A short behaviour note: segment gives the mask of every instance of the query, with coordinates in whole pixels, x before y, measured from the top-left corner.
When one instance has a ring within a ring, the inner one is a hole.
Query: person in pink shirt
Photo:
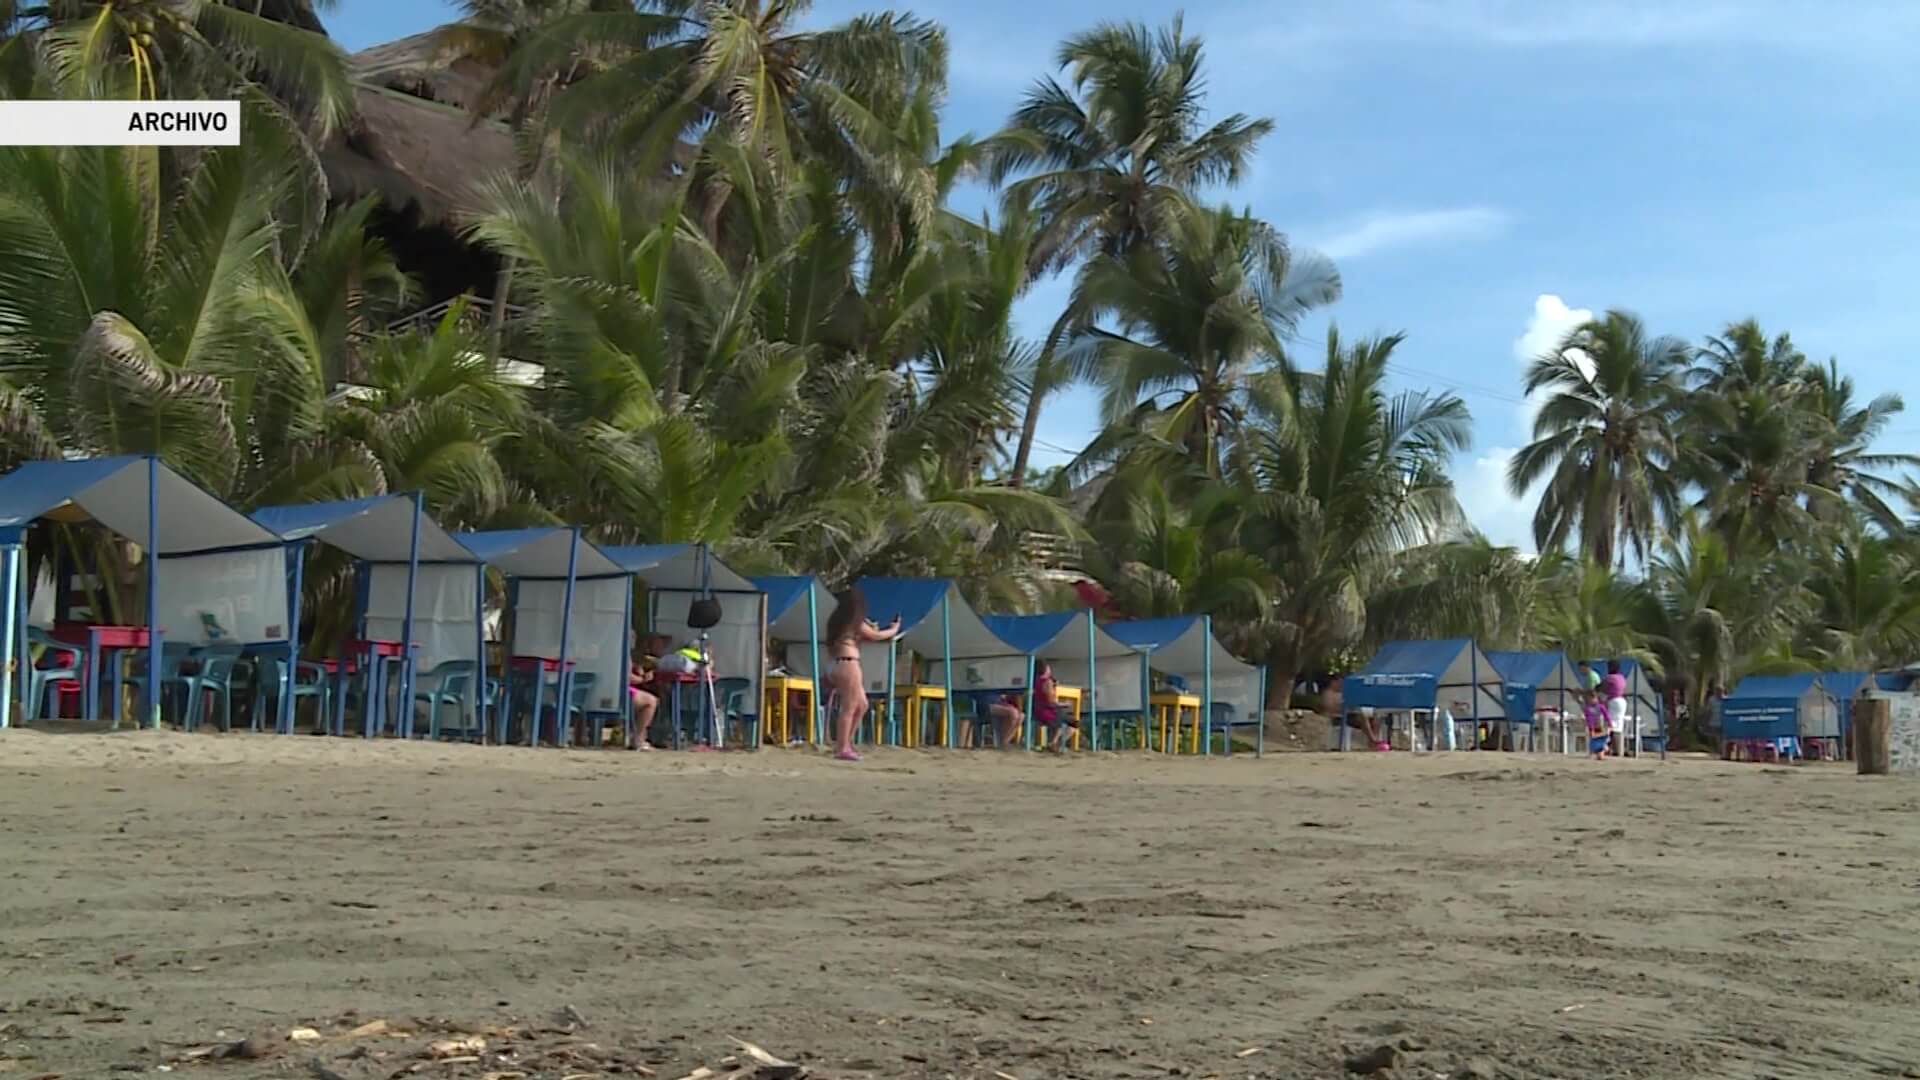
[[[1605,700],[1605,710],[1611,735],[1615,743],[1615,753],[1623,755],[1627,712],[1627,682],[1621,671],[1621,661],[1613,660],[1608,662],[1608,674],[1601,680],[1600,695]]]

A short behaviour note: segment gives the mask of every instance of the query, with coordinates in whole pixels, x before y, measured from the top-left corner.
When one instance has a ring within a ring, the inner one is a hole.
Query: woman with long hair
[[[878,627],[867,618],[864,596],[855,588],[840,594],[826,628],[830,659],[824,685],[838,697],[834,719],[835,757],[843,761],[860,761],[852,746],[853,733],[859,718],[864,715],[868,705],[860,656],[862,643],[890,641],[900,634],[900,618],[897,614],[886,628]]]

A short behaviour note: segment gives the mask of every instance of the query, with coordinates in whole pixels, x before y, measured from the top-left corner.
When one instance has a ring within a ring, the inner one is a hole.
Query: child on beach
[[[1589,738],[1588,747],[1595,760],[1604,760],[1610,741],[1610,727],[1607,707],[1597,691],[1589,690],[1582,694],[1582,709]]]

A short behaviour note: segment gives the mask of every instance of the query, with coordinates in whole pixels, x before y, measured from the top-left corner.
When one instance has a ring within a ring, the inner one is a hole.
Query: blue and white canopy
[[[1364,667],[1344,679],[1343,698],[1348,708],[1370,707],[1389,710],[1448,709],[1456,719],[1498,719],[1506,717],[1503,680],[1489,658],[1469,638],[1432,641],[1396,641],[1386,643]]]
[[[1095,692],[1087,711],[1129,712],[1141,709],[1140,695],[1145,673],[1146,653],[1115,637],[1107,628],[1097,624],[1089,609],[1026,615],[982,615],[983,623],[1020,655],[1044,658],[1053,666],[1059,684],[1071,686],[1093,686]]]
[[[749,710],[757,711],[765,672],[767,596],[753,582],[716,558],[706,544],[685,543],[607,547],[605,553],[646,585],[646,625],[649,632],[666,635],[682,646],[704,637],[714,676],[720,679],[743,678],[749,682],[743,699]],[[688,617],[693,601],[710,596],[720,608],[720,623],[703,629],[691,627]]]
[[[1215,703],[1230,706],[1240,718],[1261,717],[1265,688],[1260,669],[1237,658],[1210,633],[1210,619],[1200,614],[1106,623],[1104,628],[1118,641],[1147,653],[1150,666],[1164,674],[1179,677],[1194,692],[1205,694],[1207,681],[1211,682],[1211,700],[1206,703],[1210,716]]]
[[[575,580],[599,577],[625,576],[628,572],[574,527],[553,526],[534,528],[457,533],[453,538],[480,559],[511,577],[527,580],[565,580],[571,567]]]
[[[1492,651],[1486,655],[1504,683],[1507,716],[1516,722],[1526,723],[1539,712],[1562,712],[1570,716],[1578,713],[1578,702],[1572,695],[1581,689],[1578,673],[1563,651]]]
[[[710,590],[716,592],[750,593],[762,591],[751,581],[712,555],[705,544],[673,544],[613,546],[602,548],[607,556],[646,583],[650,589],[695,592]]]
[[[42,518],[63,521],[93,521],[143,548],[149,544],[149,499],[157,517],[152,523],[159,555],[165,556],[279,545],[281,538],[169,467],[147,455],[103,458],[26,462],[0,479],[0,528],[17,528]]]
[[[420,512],[417,497],[411,494],[387,494],[355,499],[270,507],[254,510],[253,519],[289,542],[316,539],[367,563],[408,563],[412,532],[418,514],[418,562],[474,565],[482,560],[429,516]]]
[[[1840,733],[1838,710],[1818,674],[1809,672],[1784,675],[1750,675],[1740,681],[1719,703],[1722,738],[1730,740],[1757,740],[1802,737],[1837,737]]]

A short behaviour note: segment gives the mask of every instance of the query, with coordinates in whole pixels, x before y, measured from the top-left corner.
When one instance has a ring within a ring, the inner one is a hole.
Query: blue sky
[[[1229,196],[1340,265],[1346,296],[1303,328],[1294,355],[1316,365],[1329,319],[1348,336],[1405,330],[1398,373],[1405,385],[1458,392],[1475,413],[1477,444],[1453,468],[1464,506],[1492,539],[1530,549],[1531,500],[1506,493],[1504,462],[1528,437],[1529,412],[1518,387],[1525,360],[1588,312],[1618,307],[1637,312],[1657,331],[1697,338],[1750,315],[1820,359],[1836,355],[1864,395],[1896,390],[1913,406],[1886,437],[1884,448],[1920,452],[1920,370],[1907,355],[1920,252],[1920,146],[1910,136],[1920,104],[1920,70],[1904,52],[1920,35],[1920,3],[1859,0],[1829,5],[1806,0],[1592,0],[1546,3],[1518,0],[1222,0],[1185,6],[1187,27],[1208,41],[1210,106],[1276,120],[1248,182]],[[1106,18],[1165,22],[1175,8],[1131,0],[931,0],[910,7],[947,25],[953,46],[947,137],[996,129],[1034,79],[1049,72],[1059,39]],[[454,17],[454,7],[431,0],[342,0],[325,21],[350,50],[427,28]],[[1077,390],[1055,400],[1041,422],[1042,464],[1057,462],[1086,440],[1095,422],[1095,396]],[[1041,334],[1065,297],[1064,281],[1039,284],[1022,306],[1023,329]],[[817,0],[813,17],[825,24],[880,5],[856,0]]]

